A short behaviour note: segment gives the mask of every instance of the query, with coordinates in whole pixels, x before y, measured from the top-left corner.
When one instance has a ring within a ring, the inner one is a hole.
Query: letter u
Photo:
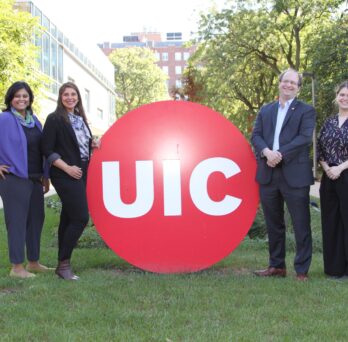
[[[136,161],[136,198],[134,202],[130,204],[126,204],[122,201],[120,191],[120,170],[118,161],[114,161],[110,162],[102,162],[102,176],[103,198],[104,205],[106,209],[111,215],[123,218],[134,218],[142,216],[148,213],[152,208],[154,200],[154,184],[153,161]]]

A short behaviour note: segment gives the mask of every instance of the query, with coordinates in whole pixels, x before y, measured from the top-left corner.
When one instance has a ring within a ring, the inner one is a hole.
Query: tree
[[[238,125],[241,130],[246,134],[250,131],[256,114],[259,108],[266,102],[272,101],[277,94],[277,81],[280,71],[290,67],[303,71],[307,70],[311,63],[308,52],[314,39],[318,34],[318,28],[326,26],[335,20],[334,15],[344,1],[338,0],[276,0],[270,1],[260,0],[258,1],[235,1],[233,7],[219,12],[206,14],[201,17],[199,36],[200,40],[200,47],[190,62],[185,81],[187,93],[193,94],[204,103],[220,111]]]
[[[155,64],[156,61],[153,53],[150,49],[144,48],[133,47],[114,50],[109,57],[115,68],[115,73],[116,93],[118,97],[116,103],[116,112],[118,118],[127,112],[141,105],[168,98],[167,88],[165,82],[167,77],[163,71]]]
[[[327,25],[318,28],[318,34],[313,40],[310,48],[308,52],[309,68],[315,76],[316,82],[316,100],[318,115],[318,127],[321,127],[323,120],[330,115],[336,113],[337,109],[333,102],[335,95],[335,87],[345,80],[348,80],[348,13],[344,12],[337,20],[331,22]]]
[[[0,0],[0,95],[1,101],[3,101],[5,93],[10,85],[14,82],[19,80],[23,80],[29,83],[36,95],[41,87],[42,79],[36,70],[38,69],[36,59],[37,50],[33,43],[33,34],[39,27],[36,19],[26,12],[18,11],[14,9],[12,0]]]

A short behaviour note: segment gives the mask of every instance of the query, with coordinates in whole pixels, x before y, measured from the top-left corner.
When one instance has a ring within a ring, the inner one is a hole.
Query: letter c
[[[241,199],[228,195],[227,194],[222,201],[214,201],[209,197],[207,185],[208,179],[211,174],[215,172],[222,172],[227,179],[237,174],[241,171],[238,165],[233,161],[229,159],[220,157],[205,159],[195,167],[190,178],[190,192],[192,200],[196,207],[201,211],[209,215],[216,216],[221,216],[229,214],[236,210],[238,208],[242,201]]]

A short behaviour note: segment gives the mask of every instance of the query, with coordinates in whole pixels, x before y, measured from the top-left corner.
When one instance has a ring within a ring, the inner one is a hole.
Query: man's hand
[[[268,148],[266,148],[262,151],[267,160],[267,165],[271,167],[275,167],[276,165],[282,161],[282,154],[278,151],[273,151]]]
[[[276,165],[279,163],[267,161],[267,164],[268,166],[273,168],[277,166]]]
[[[9,166],[5,165],[0,165],[0,177],[3,179],[7,178],[5,176],[6,173],[7,175],[9,172],[8,170]]]

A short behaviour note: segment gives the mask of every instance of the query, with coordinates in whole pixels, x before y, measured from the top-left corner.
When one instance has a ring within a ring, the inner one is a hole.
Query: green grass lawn
[[[300,283],[294,279],[292,251],[287,256],[289,275],[286,279],[264,279],[253,276],[252,271],[267,265],[267,242],[246,238],[235,252],[215,266],[205,271],[186,275],[157,275],[138,270],[120,259],[106,248],[79,248],[74,253],[75,271],[82,277],[77,283],[60,280],[53,274],[39,275],[34,279],[22,280],[8,278],[10,266],[8,260],[5,228],[1,211],[0,216],[0,341],[194,341],[348,341],[347,316],[348,282],[327,280],[323,275],[322,256],[318,249],[314,254],[309,283]],[[51,209],[47,209],[45,229],[43,234],[41,262],[55,267],[57,250],[54,244],[58,215]],[[319,214],[313,211],[314,236],[319,239]]]

